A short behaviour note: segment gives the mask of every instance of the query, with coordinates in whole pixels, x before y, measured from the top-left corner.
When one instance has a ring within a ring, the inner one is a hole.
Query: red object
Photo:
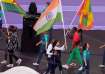
[[[73,36],[72,47],[72,49],[75,48],[77,42],[80,42],[80,37],[78,32],[76,31]]]
[[[75,32],[73,38],[73,42],[77,42],[80,41],[80,37],[78,32]]]

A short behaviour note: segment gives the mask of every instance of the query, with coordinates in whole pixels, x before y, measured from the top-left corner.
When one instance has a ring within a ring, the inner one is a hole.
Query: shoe
[[[45,74],[46,74],[46,72],[42,73]]]
[[[11,68],[15,65],[12,64],[8,64],[7,67]]]
[[[65,64],[66,65],[62,65],[63,68],[68,69],[69,69],[69,66]]]
[[[20,65],[22,61],[23,60],[19,58],[16,62],[19,66]]]
[[[6,64],[7,62],[7,60],[4,60],[0,62],[2,64]]]
[[[105,66],[105,65],[99,65],[100,68],[104,68]]]
[[[69,65],[75,67],[77,65],[74,63],[72,63]]]
[[[82,71],[83,70],[83,66],[82,66],[77,70]]]
[[[33,63],[33,65],[38,66],[40,64],[36,63]]]

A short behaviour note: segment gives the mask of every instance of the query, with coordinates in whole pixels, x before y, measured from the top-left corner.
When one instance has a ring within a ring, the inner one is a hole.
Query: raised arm
[[[105,47],[105,43],[104,45],[102,45],[98,48],[102,48]]]
[[[55,46],[55,48],[53,49],[57,50],[61,50],[61,51],[65,50],[65,46],[64,45],[61,47]]]
[[[36,46],[40,45],[42,42],[42,40],[37,43],[36,42]]]

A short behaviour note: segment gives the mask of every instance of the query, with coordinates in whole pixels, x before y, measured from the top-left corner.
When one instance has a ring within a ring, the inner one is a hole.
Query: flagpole
[[[3,15],[4,21],[5,26],[6,25],[8,36],[9,34],[9,32],[7,22],[4,10],[2,2],[2,0],[0,0],[0,2],[1,10]]]
[[[65,44],[66,46],[65,46],[67,50],[67,45],[66,39],[67,41],[66,37],[66,33],[64,23],[64,18],[62,18],[63,29],[64,35]],[[61,0],[59,0],[61,8],[61,13],[62,11],[61,16],[63,16],[62,5]]]
[[[82,6],[85,0],[83,0],[76,12],[75,15],[72,20],[69,26],[69,29],[71,25],[72,25],[76,18],[78,13]]]

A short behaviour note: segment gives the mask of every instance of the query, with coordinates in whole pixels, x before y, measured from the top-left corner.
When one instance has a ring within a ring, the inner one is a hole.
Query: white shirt
[[[55,50],[59,50],[64,51],[65,50],[64,45],[61,47],[55,46],[54,48]]]
[[[51,51],[53,48],[52,44],[49,44],[47,50],[46,49],[46,53],[50,59],[51,55],[53,55],[53,53],[51,53]]]
[[[46,52],[46,54],[48,55],[49,59],[53,54],[51,51],[53,48],[52,44],[49,44],[47,49]],[[59,50],[64,51],[65,50],[64,45],[61,47],[55,46],[54,48],[55,50]]]

